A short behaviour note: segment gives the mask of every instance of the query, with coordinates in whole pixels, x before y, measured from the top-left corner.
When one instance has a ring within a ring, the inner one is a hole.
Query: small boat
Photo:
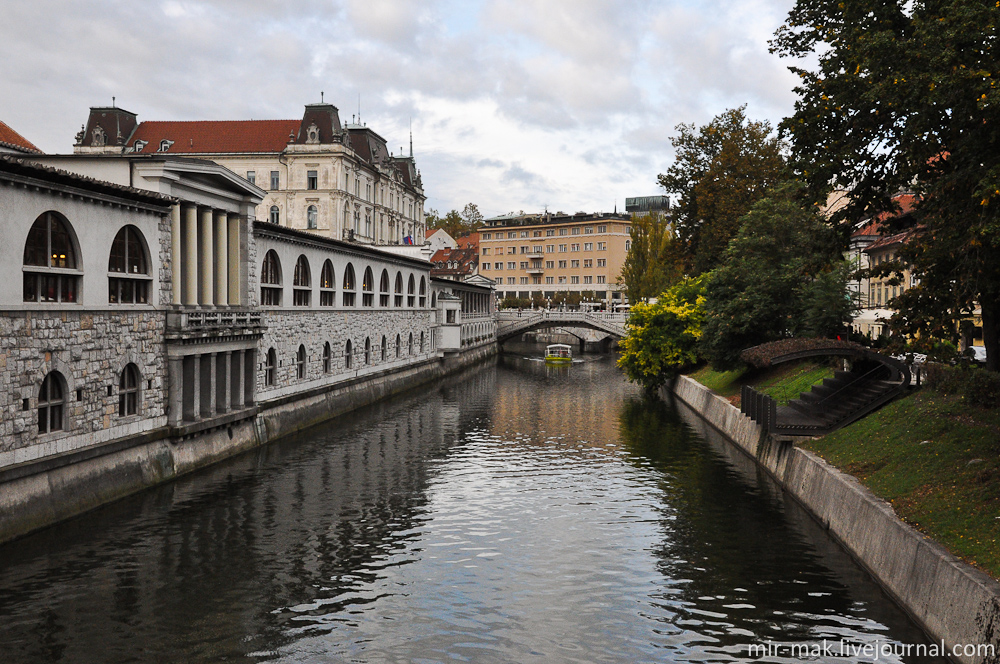
[[[572,362],[571,346],[566,344],[551,344],[546,347],[545,362],[552,364],[568,364]]]

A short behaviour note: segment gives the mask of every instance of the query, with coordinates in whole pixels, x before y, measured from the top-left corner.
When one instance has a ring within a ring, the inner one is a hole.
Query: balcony
[[[167,312],[167,339],[178,339],[204,337],[259,335],[266,329],[261,312],[257,310],[242,309],[190,310],[183,310]]]
[[[526,273],[534,275],[540,275],[544,273],[544,269],[540,266],[532,266],[526,270]]]

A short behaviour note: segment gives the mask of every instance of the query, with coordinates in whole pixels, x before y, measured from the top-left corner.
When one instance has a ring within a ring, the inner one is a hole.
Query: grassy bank
[[[892,403],[865,418],[827,436],[797,443],[845,472],[855,476],[876,495],[890,502],[900,517],[950,550],[954,555],[1000,579],[1000,411],[973,406],[958,396],[945,396],[926,388]],[[832,373],[829,367],[808,363],[781,365],[760,372],[717,372],[708,367],[693,372],[690,376],[738,405],[740,385],[749,384],[784,403]]]
[[[851,425],[824,437],[804,442],[801,446],[816,453],[838,468],[853,475],[878,496],[890,502],[899,516],[943,545],[960,558],[1000,579],[1000,424],[1000,412],[966,405],[960,397],[942,396],[932,390],[922,390],[895,402]]]

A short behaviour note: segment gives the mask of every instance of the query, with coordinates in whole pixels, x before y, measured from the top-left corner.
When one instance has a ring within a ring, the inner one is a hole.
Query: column
[[[182,277],[183,272],[182,267],[182,235],[181,208],[179,203],[173,206],[170,213],[171,223],[171,255],[170,259],[172,291],[172,303],[179,306],[182,302],[182,290],[183,286]]]
[[[200,292],[199,303],[204,306],[210,306],[214,304],[214,270],[213,265],[214,253],[214,236],[212,230],[212,209],[204,208],[199,210],[199,220],[198,224],[200,249],[199,256],[199,280]]]
[[[230,369],[231,373],[230,382],[231,385],[230,390],[231,406],[232,410],[241,410],[244,406],[244,396],[245,390],[244,383],[245,351],[233,351],[230,362]]]
[[[205,353],[200,356],[200,370],[199,374],[200,382],[200,415],[204,418],[209,418],[215,415],[216,409],[216,391],[215,387],[216,371],[216,354],[212,353]]]
[[[241,304],[240,259],[240,219],[239,215],[231,213],[227,215],[228,243],[228,305],[237,306]]]
[[[227,216],[225,212],[216,210],[214,214],[213,224],[215,239],[215,260],[215,273],[214,277],[215,283],[214,300],[217,305],[223,305],[228,304],[228,229]]]
[[[243,373],[244,389],[243,406],[253,406],[255,401],[257,369],[257,355],[255,349],[249,349],[244,352],[244,369]]]
[[[216,362],[216,412],[221,414],[230,411],[231,398],[230,389],[231,385],[230,378],[230,364],[232,353],[231,351],[217,353]]]
[[[168,360],[168,376],[169,394],[168,403],[169,410],[168,417],[168,424],[174,426],[179,425],[183,418],[184,373],[183,358],[172,358]]]
[[[197,221],[197,207],[184,203],[182,211],[182,229],[184,245],[183,270],[183,300],[185,305],[198,305],[198,244]]]

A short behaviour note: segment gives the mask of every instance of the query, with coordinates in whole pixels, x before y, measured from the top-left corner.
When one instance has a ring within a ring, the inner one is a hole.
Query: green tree
[[[666,215],[651,214],[644,216],[634,216],[631,222],[631,243],[618,279],[620,285],[624,287],[630,302],[638,302],[657,296],[681,277],[683,272],[683,252],[670,220]]]
[[[918,231],[899,253],[920,282],[894,301],[899,310],[891,325],[899,332],[955,338],[960,320],[969,316],[977,303],[981,306],[988,369],[1000,370],[1000,334],[997,320],[1000,304],[1000,87],[996,80],[1000,62],[996,46],[1000,5],[979,0],[857,0],[839,3],[826,0],[798,0],[771,43],[772,51],[793,58],[815,57],[816,71],[792,67],[801,78],[794,115],[781,124],[791,141],[793,165],[807,184],[813,201],[821,201],[831,185],[850,189],[851,201],[833,219],[854,221],[877,212],[894,210],[891,195],[909,188],[921,197]]]
[[[849,268],[839,252],[836,234],[812,206],[803,206],[797,197],[803,188],[793,182],[777,186],[772,195],[758,202],[743,220],[738,234],[728,245],[724,263],[709,275],[705,293],[705,318],[701,348],[716,368],[727,370],[740,365],[739,354],[745,348],[791,336],[831,336],[846,332],[845,326],[854,310],[847,291]]]
[[[699,277],[680,281],[661,294],[655,305],[639,302],[632,305],[628,321],[628,335],[620,343],[622,351],[617,364],[630,380],[641,384],[648,390],[655,390],[683,369],[698,362],[698,343],[702,333],[704,286],[707,276]]]
[[[740,220],[756,201],[764,197],[781,176],[785,167],[781,144],[768,121],[749,121],[745,115],[745,105],[718,115],[707,125],[699,128],[692,124],[681,124],[676,127],[679,135],[671,139],[675,152],[675,163],[658,177],[659,184],[669,193],[680,198],[672,212],[678,235],[685,249],[687,271],[695,275],[710,270],[719,263],[729,241],[737,232]]]
[[[483,216],[480,212],[477,205],[470,202],[464,208],[461,214],[462,221],[467,233],[476,230],[482,226]]]

